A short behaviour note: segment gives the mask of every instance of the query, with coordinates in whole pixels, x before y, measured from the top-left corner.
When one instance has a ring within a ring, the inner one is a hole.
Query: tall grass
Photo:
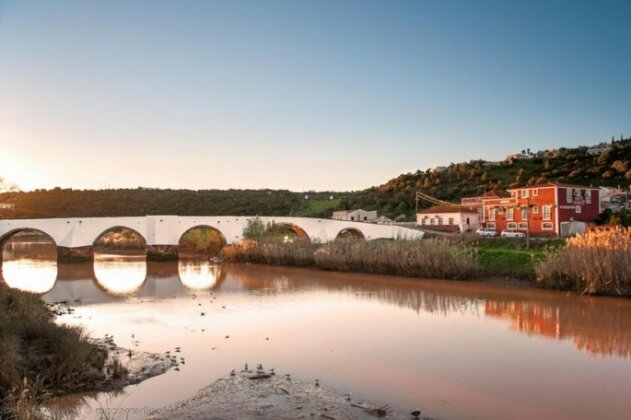
[[[0,409],[2,418],[37,418],[37,403],[50,396],[90,389],[106,380],[103,370],[107,354],[105,348],[90,341],[81,328],[59,325],[53,322],[51,313],[40,298],[36,295],[8,289],[0,283]]]
[[[321,244],[296,239],[293,243],[285,243],[281,241],[250,241],[225,248],[223,255],[226,260],[236,262],[247,262],[276,265],[311,266],[328,270],[349,271],[417,277],[448,279],[464,279],[476,277],[480,272],[475,251],[468,246],[456,246],[443,239],[434,238],[424,240],[410,241],[398,240],[390,241],[380,240],[372,241],[350,240],[338,240]]]
[[[572,289],[587,293],[631,295],[631,228],[616,227],[609,230],[597,231],[592,231],[567,240],[566,246],[550,254],[547,260],[543,261],[536,267],[537,279],[544,286],[562,289]]]

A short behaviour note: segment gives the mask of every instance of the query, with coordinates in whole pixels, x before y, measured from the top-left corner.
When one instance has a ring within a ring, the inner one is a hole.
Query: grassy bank
[[[597,294],[610,294],[631,296],[631,228],[618,227],[607,231],[594,231],[567,240],[567,245],[553,253],[544,261],[537,265],[536,269],[538,282],[544,286],[553,288],[575,290],[582,293]]]
[[[107,351],[103,346],[96,344],[86,337],[82,328],[54,324],[52,312],[37,295],[9,289],[0,282],[0,418],[19,419],[38,418],[37,406],[42,401],[55,395],[94,389],[105,381],[104,366],[106,362]]]
[[[471,244],[477,251],[479,257],[478,261],[485,274],[493,276],[507,276],[527,280],[534,280],[536,276],[536,267],[540,262],[545,260],[550,253],[562,246],[566,242],[562,239],[555,239],[535,240],[531,241],[530,247],[527,248],[525,239],[517,238],[488,238],[478,239]]]
[[[292,243],[274,240],[248,241],[224,248],[223,257],[228,261],[290,266],[302,266],[315,267],[326,270],[349,271],[417,277],[449,279],[464,279],[478,277],[479,269],[474,250],[466,245],[454,245],[442,239],[429,239],[420,241],[378,241],[338,240],[320,244],[302,240],[296,240]]]

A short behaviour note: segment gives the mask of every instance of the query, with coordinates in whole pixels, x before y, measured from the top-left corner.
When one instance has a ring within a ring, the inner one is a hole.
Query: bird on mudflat
[[[349,391],[346,395],[346,399],[347,401],[351,401],[352,395],[351,391],[350,393]]]
[[[410,413],[414,418],[419,418],[420,414],[421,416],[421,410],[419,409],[418,409],[414,410],[414,411]]]
[[[316,377],[315,382],[315,386],[318,387],[320,386],[319,378],[318,380]]]

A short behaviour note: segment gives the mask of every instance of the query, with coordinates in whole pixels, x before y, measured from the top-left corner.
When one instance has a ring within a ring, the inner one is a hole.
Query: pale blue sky
[[[220,188],[357,189],[379,184],[399,174],[436,165],[478,158],[497,159],[524,148],[540,149],[593,143],[631,132],[631,1],[224,1],[0,1],[0,174],[27,189],[42,187],[127,187]]]

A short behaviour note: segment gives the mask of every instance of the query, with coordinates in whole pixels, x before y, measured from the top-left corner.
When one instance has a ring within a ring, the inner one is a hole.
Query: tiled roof
[[[472,213],[477,212],[469,207],[457,205],[438,205],[426,209],[420,210],[419,213],[426,214],[449,213],[467,212]]]

